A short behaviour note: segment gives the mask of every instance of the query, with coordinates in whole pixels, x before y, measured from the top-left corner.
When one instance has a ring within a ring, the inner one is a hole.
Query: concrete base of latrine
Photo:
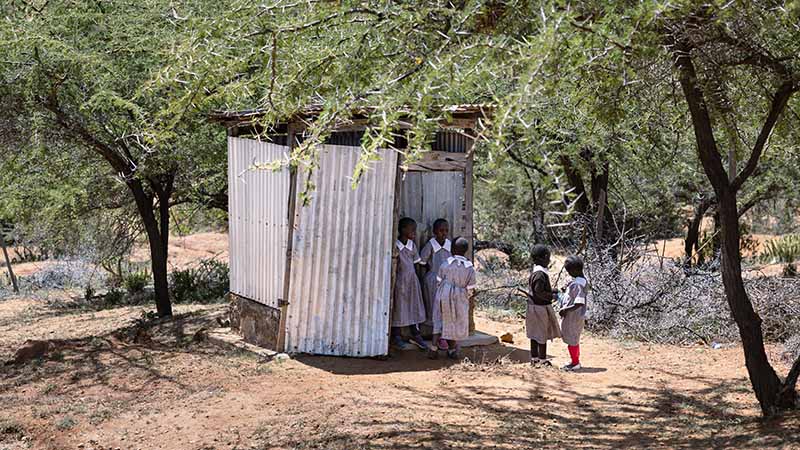
[[[486,346],[495,344],[499,342],[497,336],[487,334],[479,331],[476,331],[469,335],[467,339],[459,341],[460,346],[463,348],[469,347]],[[405,350],[419,350],[419,348],[413,345],[407,345]]]
[[[208,341],[216,346],[224,348],[228,350],[246,352],[258,357],[269,360],[273,359],[279,354],[275,351],[245,342],[243,338],[237,331],[230,328],[217,328],[209,331],[207,335]]]
[[[280,319],[280,310],[232,293],[229,295],[230,307],[230,321],[231,329],[239,334],[246,343],[273,350],[277,348],[278,334]]]

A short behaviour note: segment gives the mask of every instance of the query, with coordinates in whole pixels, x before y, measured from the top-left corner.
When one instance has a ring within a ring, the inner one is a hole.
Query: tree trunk
[[[722,253],[721,270],[727,300],[733,317],[739,330],[749,377],[764,416],[769,416],[786,407],[781,400],[781,382],[768,360],[764,347],[760,317],[754,310],[744,287],[741,270],[740,237],[736,198],[739,188],[755,170],[760,156],[771,132],[794,90],[791,80],[784,82],[772,100],[769,113],[762,127],[747,163],[739,175],[732,177],[725,172],[715,139],[711,119],[691,56],[692,44],[669,37],[672,47],[676,66],[680,74],[680,82],[690,113],[699,157],[704,170],[715,190],[720,229],[720,241]]]
[[[702,199],[695,209],[693,217],[690,220],[687,227],[687,234],[684,243],[685,258],[684,261],[684,267],[688,268],[692,266],[692,258],[694,254],[699,248],[700,227],[701,227],[703,218],[714,201],[710,198],[707,197]]]
[[[796,386],[797,382],[800,377],[800,356],[795,361],[787,376],[779,395],[778,403],[778,407],[785,409],[793,408],[798,406],[798,394],[796,390]]]
[[[764,415],[769,416],[776,412],[776,404],[781,387],[781,381],[770,364],[765,351],[760,317],[754,310],[746,292],[741,274],[740,239],[735,193],[725,192],[718,196],[718,207],[721,229],[721,236],[720,240],[722,252],[721,271],[727,299],[734,319],[738,327],[744,351],[746,365],[753,388]]]
[[[132,179],[127,184],[132,192],[147,235],[151,256],[151,268],[153,277],[157,311],[159,317],[172,316],[172,309],[169,295],[167,265],[167,247],[161,233],[166,229],[168,237],[168,222],[160,227],[153,210],[153,196],[146,194],[140,180]],[[163,217],[163,213],[159,207],[161,217]]]
[[[136,163],[123,143],[109,145],[96,137],[78,120],[74,119],[60,107],[58,89],[54,87],[43,101],[43,105],[55,115],[56,122],[73,137],[82,141],[108,162],[115,172],[123,177],[134,198],[147,235],[151,254],[151,261],[156,299],[157,312],[160,317],[172,315],[167,276],[168,215],[169,201],[174,180],[174,172],[167,173],[165,187],[151,179],[154,192],[162,191],[160,195],[166,199],[165,205],[167,219],[164,221],[165,211],[160,211],[162,226],[158,223],[153,210],[153,195],[146,193],[140,179],[136,177]]]
[[[610,209],[608,205],[609,166],[609,162],[604,162],[599,172],[593,162],[590,164],[591,170],[591,188],[592,204],[596,212],[595,223],[595,233],[598,243],[602,243],[604,238],[608,240],[614,239],[607,233],[611,231],[609,226],[612,222],[612,218]]]
[[[713,217],[714,225],[714,231],[711,237],[712,253],[712,257],[716,257],[716,255],[720,254],[722,246],[722,229],[721,220],[719,209],[715,209]]]
[[[19,288],[16,276],[15,276],[8,253],[5,241],[5,236],[0,231],[0,245],[2,245],[2,250],[4,257],[8,273],[11,280],[12,286],[15,293],[19,295]]]
[[[573,165],[571,160],[565,155],[560,155],[560,160],[561,164],[570,186],[573,190],[573,194],[578,197],[576,204],[576,211],[582,215],[588,214],[590,207],[590,203],[585,191],[583,178],[576,168]]]

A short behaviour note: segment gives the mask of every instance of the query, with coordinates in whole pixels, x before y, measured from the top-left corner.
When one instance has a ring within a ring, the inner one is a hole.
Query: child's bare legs
[[[434,333],[433,335],[432,333],[431,343],[431,347],[434,349],[438,349],[438,344],[441,337],[441,336],[440,332],[439,334]]]
[[[428,350],[428,355],[430,359],[434,359],[438,358],[438,352],[439,348],[437,346],[441,334],[437,334],[433,333],[431,341],[431,344]]]

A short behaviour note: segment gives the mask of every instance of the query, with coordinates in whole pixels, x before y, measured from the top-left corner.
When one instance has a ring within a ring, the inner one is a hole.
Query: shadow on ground
[[[250,411],[239,424],[248,430],[248,442],[236,448],[412,449],[431,448],[760,448],[797,446],[800,441],[800,417],[797,413],[767,422],[743,414],[730,398],[751,394],[744,379],[690,378],[693,388],[677,390],[660,382],[583,386],[579,375],[564,377],[552,370],[532,370],[527,363],[530,354],[524,349],[499,345],[464,349],[464,356],[470,361],[427,360],[421,352],[401,352],[387,361],[301,356],[285,372],[249,372],[238,369],[230,353],[193,339],[198,330],[213,326],[213,312],[180,314],[170,321],[137,323],[101,336],[62,341],[48,359],[28,365],[3,367],[0,379],[0,399],[19,413],[28,407],[18,405],[26,399],[46,399],[48,394],[39,393],[28,397],[24,393],[52,387],[65,402],[92,390],[98,405],[118,396],[146,404],[148,392],[169,392],[152,415],[165,416],[182,408],[192,410],[203,402],[182,405],[183,398],[198,390],[198,383],[206,390],[217,382],[196,371],[204,363],[212,376],[245,381],[233,387],[241,395],[271,400],[290,391],[279,383],[297,382],[300,390],[322,377],[329,378],[325,389],[342,389],[322,398],[298,395],[258,413],[267,416],[263,425],[253,426],[263,419]],[[418,384],[403,373],[427,371],[439,381]],[[170,358],[181,358],[195,373],[176,372]],[[655,373],[671,379],[687,379],[686,375],[660,370]],[[587,373],[606,371],[603,367],[586,368]],[[52,417],[48,417],[47,432],[52,433]],[[37,426],[35,416],[23,425]],[[388,377],[361,376],[384,374]]]
[[[120,367],[125,367],[128,374],[135,374],[141,383],[157,381],[170,383],[180,388],[186,388],[177,377],[163,373],[153,361],[155,354],[168,357],[180,354],[203,355],[207,356],[220,354],[220,350],[210,345],[195,345],[194,338],[197,331],[212,326],[215,316],[202,311],[175,315],[169,320],[135,320],[130,325],[99,336],[91,336],[78,339],[52,340],[46,357],[21,364],[4,366],[0,381],[0,394],[10,393],[21,386],[55,379],[62,384],[66,378],[68,384],[58,386],[62,393],[79,386],[83,390],[95,387],[112,388],[115,392],[134,393],[140,389],[140,383],[128,386],[115,383],[111,378]]]
[[[385,409],[382,414],[356,417],[348,432],[338,432],[335,426],[318,428],[315,432],[284,441],[264,440],[262,445],[252,446],[252,450],[272,448],[317,448],[338,449],[361,448],[384,449],[457,448],[592,448],[609,449],[642,448],[790,448],[800,442],[800,413],[794,413],[772,421],[740,416],[732,404],[723,400],[728,394],[741,392],[747,389],[731,387],[730,383],[697,378],[705,387],[692,391],[682,392],[656,387],[612,385],[604,395],[588,395],[566,386],[539,385],[534,381],[525,389],[487,388],[483,383],[467,384],[432,392],[405,387],[400,388],[396,404],[381,404]]]

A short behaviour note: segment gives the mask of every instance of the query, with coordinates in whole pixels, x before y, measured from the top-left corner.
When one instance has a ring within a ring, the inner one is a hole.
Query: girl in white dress
[[[451,252],[451,242],[448,238],[449,224],[445,219],[440,218],[433,222],[433,236],[423,247],[420,254],[421,259],[427,270],[423,278],[422,285],[423,300],[425,304],[427,319],[424,324],[432,327],[434,338],[431,342],[432,346],[444,350],[448,348],[446,341],[435,338],[442,333],[441,307],[436,300],[436,292],[438,285],[437,277],[440,266],[453,256]]]
[[[562,318],[561,325],[562,340],[567,344],[571,360],[570,364],[565,365],[562,369],[568,371],[573,371],[581,369],[580,358],[580,336],[584,326],[587,308],[586,304],[589,291],[589,285],[583,273],[583,260],[577,256],[570,256],[565,260],[564,267],[572,278],[566,288],[566,292],[561,296],[559,313]]]
[[[448,342],[448,357],[454,359],[458,358],[458,341],[466,339],[469,334],[469,323],[470,297],[476,286],[476,274],[472,263],[464,256],[468,250],[469,244],[466,239],[459,237],[454,240],[452,247],[453,256],[447,259],[439,268],[438,277],[439,284],[436,293],[436,300],[441,310],[442,329],[440,337]],[[432,356],[436,355],[437,351],[432,348]]]

